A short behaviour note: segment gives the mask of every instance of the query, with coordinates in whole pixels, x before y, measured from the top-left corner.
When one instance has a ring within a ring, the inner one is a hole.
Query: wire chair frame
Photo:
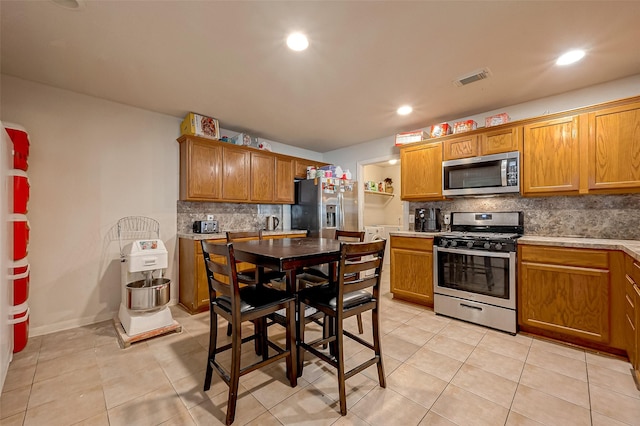
[[[131,240],[145,239],[150,238],[155,238],[159,239],[159,222],[153,218],[141,216],[129,216],[118,219],[117,226],[117,231],[121,257],[124,257],[123,248],[123,242]]]

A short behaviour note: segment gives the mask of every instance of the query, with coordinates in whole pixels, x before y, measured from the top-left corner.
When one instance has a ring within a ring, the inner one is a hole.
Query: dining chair
[[[302,374],[305,351],[311,353],[326,362],[337,370],[341,414],[346,416],[347,410],[345,381],[374,364],[377,365],[379,383],[382,388],[387,387],[382,360],[379,311],[380,307],[380,290],[381,276],[386,240],[371,242],[341,243],[340,258],[337,271],[337,280],[326,286],[317,286],[302,290],[298,294],[298,311],[311,307],[326,315],[334,327],[329,335],[307,342],[305,340],[305,322],[298,322],[298,375]],[[367,311],[372,311],[372,343],[344,329],[344,319]],[[344,340],[345,336],[373,351],[373,357],[346,371],[344,360]],[[330,347],[329,353],[319,348],[327,342]],[[365,275],[360,272],[374,269],[374,275]],[[350,279],[353,274],[357,275],[357,279]]]
[[[286,362],[287,376],[292,387],[297,386],[295,332],[295,297],[284,292],[258,285],[241,287],[238,278],[233,243],[219,244],[209,243],[203,240],[201,244],[204,255],[210,296],[210,339],[204,387],[205,392],[210,389],[213,371],[215,371],[229,387],[226,418],[226,424],[230,425],[234,421],[240,377],[284,358]],[[266,317],[281,309],[285,310],[286,323],[284,325],[286,332],[285,348],[270,340],[266,331]],[[242,368],[241,364],[242,344],[257,339],[262,346],[260,359]],[[218,316],[225,318],[232,327],[231,343],[218,347],[217,342]],[[249,336],[242,338],[242,322],[252,321],[256,326],[256,332]],[[220,362],[216,355],[231,350],[230,367]],[[215,262],[210,258],[215,255],[226,257],[226,264]],[[227,277],[228,283],[224,282],[220,277]],[[269,355],[269,347],[276,352]]]
[[[354,242],[363,242],[365,238],[365,231],[354,231],[336,230],[334,238],[339,241]],[[318,276],[322,277],[328,280],[329,278],[328,274],[323,270],[311,267],[305,270],[305,272]],[[363,334],[364,331],[362,319],[361,315],[357,315],[356,317],[359,334]],[[352,280],[357,278],[357,274],[352,274],[346,279]],[[335,276],[333,279],[335,280]]]

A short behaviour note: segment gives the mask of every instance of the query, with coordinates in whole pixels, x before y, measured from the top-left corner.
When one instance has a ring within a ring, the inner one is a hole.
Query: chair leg
[[[346,385],[344,359],[344,350],[343,325],[341,316],[339,313],[338,316],[335,320],[336,336],[335,345],[335,356],[337,363],[338,380],[340,404],[340,412],[343,416],[347,414],[346,393]]]
[[[386,380],[384,371],[382,355],[381,351],[380,334],[379,315],[378,308],[372,310],[373,339],[373,343],[375,355],[378,357],[377,367],[380,385],[382,388],[386,388]]]
[[[204,386],[204,392],[208,391],[210,388],[212,378],[213,368],[212,363],[215,359],[215,355],[217,340],[217,314],[213,311],[213,307],[210,307],[211,312],[210,319],[210,334],[209,351],[207,361],[207,365]]]
[[[287,375],[292,387],[296,387],[298,374],[296,370],[297,366],[296,330],[295,311],[295,301],[290,301],[286,311],[287,328],[286,326],[286,348],[289,352],[289,354],[286,358]],[[265,325],[265,337],[267,331]],[[304,323],[304,319],[299,322]]]
[[[232,352],[230,369],[229,374],[229,388],[226,419],[226,425],[230,425],[234,422],[239,385],[241,361],[241,324],[232,326],[232,347],[231,352]]]
[[[297,335],[295,338],[296,342],[297,358],[297,376],[300,377],[302,376],[304,360],[305,350],[300,343],[304,343],[305,324],[304,315],[304,311],[305,305],[299,301],[297,304],[297,313],[303,313],[298,315],[301,317],[299,321],[297,321]]]
[[[363,334],[364,333],[363,326],[362,316],[361,314],[357,314],[357,320],[358,330],[359,334]]]
[[[232,326],[230,322],[229,322],[227,326],[227,333],[226,331],[227,336],[231,336],[232,332]]]

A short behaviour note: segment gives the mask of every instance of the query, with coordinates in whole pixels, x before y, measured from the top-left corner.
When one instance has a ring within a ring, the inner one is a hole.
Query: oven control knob
[[[498,250],[498,251],[502,249],[502,244],[500,243],[496,243],[495,245],[495,249]]]
[[[457,246],[457,241],[453,240],[452,242],[451,240],[450,246],[453,247]]]
[[[488,250],[488,248],[489,250],[491,246],[489,242],[485,242],[483,247]]]
[[[472,241],[468,241],[470,242],[467,242],[466,246],[469,248],[472,248],[474,244]]]
[[[443,247],[446,247],[447,245],[447,241],[445,240],[440,240],[440,241],[439,245]]]

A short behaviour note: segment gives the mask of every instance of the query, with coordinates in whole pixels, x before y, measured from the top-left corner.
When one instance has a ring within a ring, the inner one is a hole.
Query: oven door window
[[[482,251],[476,255],[462,254],[450,252],[438,252],[438,286],[440,287],[480,294],[509,300],[509,258],[485,256]]]

